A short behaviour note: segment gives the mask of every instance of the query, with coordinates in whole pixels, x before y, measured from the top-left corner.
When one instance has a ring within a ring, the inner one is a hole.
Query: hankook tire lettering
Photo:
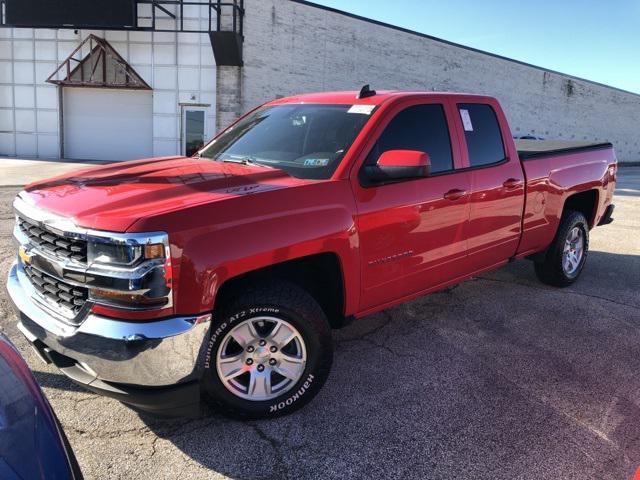
[[[285,400],[271,406],[269,412],[272,413],[291,405],[299,399],[309,389],[314,378],[313,374],[309,374],[309,375],[303,384],[298,391],[291,396]]]

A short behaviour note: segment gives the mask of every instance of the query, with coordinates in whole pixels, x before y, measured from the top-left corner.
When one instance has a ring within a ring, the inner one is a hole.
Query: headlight
[[[133,264],[140,259],[142,248],[138,245],[132,245],[124,243],[114,243],[109,239],[93,239],[89,241],[87,253],[89,264],[98,263],[103,264],[124,266]]]
[[[88,264],[87,277],[95,280],[89,290],[89,299],[99,304],[131,309],[145,309],[172,306],[172,268],[168,237],[165,233],[156,233],[148,234],[134,233],[132,234],[115,234],[109,237],[89,236],[88,241]]]
[[[134,265],[141,260],[151,260],[165,257],[165,251],[166,247],[164,243],[149,243],[142,245],[136,240],[121,239],[115,240],[107,238],[95,238],[89,239],[87,252],[89,265],[96,263],[107,265],[127,266]]]

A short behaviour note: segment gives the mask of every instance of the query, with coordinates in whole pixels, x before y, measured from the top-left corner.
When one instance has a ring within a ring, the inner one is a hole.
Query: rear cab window
[[[453,160],[449,130],[443,106],[439,104],[422,104],[408,107],[397,114],[386,127],[368,156],[365,165],[375,165],[381,155],[385,152],[391,150],[413,150],[427,153],[430,158],[432,174],[453,170]]]
[[[493,108],[487,104],[469,104],[458,104],[458,109],[467,145],[470,167],[478,167],[501,163],[506,159],[503,140],[497,116]]]

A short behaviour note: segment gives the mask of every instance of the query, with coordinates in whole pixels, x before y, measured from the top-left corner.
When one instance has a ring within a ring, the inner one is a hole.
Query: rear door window
[[[492,107],[486,104],[459,104],[458,107],[466,140],[468,150],[470,166],[473,167],[488,165],[501,162],[505,159],[505,154],[503,142],[497,117]]]
[[[424,104],[409,107],[397,114],[386,127],[367,159],[367,165],[374,165],[382,153],[391,150],[414,150],[427,153],[430,157],[432,173],[444,172],[453,169],[453,163],[451,146],[448,127],[443,107],[439,104]]]

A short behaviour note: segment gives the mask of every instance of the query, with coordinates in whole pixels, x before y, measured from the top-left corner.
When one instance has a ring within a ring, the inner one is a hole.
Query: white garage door
[[[152,112],[153,104],[152,91],[79,88],[65,88],[63,93],[64,101],[63,112],[64,134],[64,157],[72,159],[125,160],[152,157],[153,121]]]

